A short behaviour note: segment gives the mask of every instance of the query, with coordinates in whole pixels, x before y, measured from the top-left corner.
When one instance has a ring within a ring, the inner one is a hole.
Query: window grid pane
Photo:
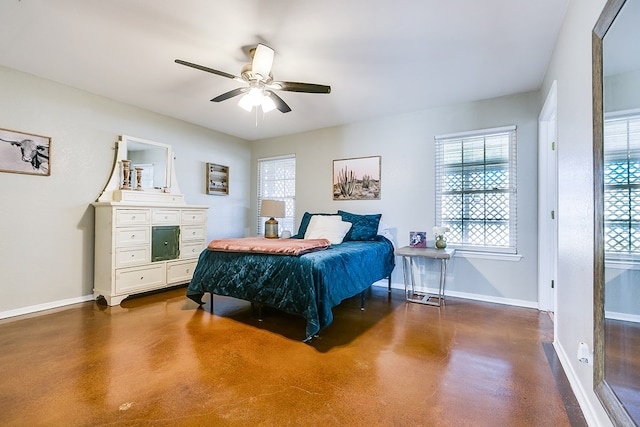
[[[605,251],[610,254],[640,254],[640,205],[638,201],[640,194],[640,115],[635,114],[611,119],[606,119],[604,125],[604,154],[605,158],[604,173],[604,206],[605,216],[604,221]]]
[[[516,131],[514,127],[507,130],[478,132],[470,136],[461,137],[457,136],[436,138],[436,220],[438,225],[447,226],[450,230],[447,236],[449,242],[457,245],[479,247],[484,250],[503,250],[516,253],[516,232],[517,228],[515,212],[516,198]]]
[[[258,179],[257,186],[258,190],[257,211],[257,231],[259,235],[264,234],[264,226],[265,218],[259,217],[261,205],[263,199],[281,200],[285,202],[285,218],[278,218],[279,227],[279,231],[289,230],[293,232],[295,219],[295,179],[296,161],[295,156],[287,157],[267,159],[262,159],[258,161]]]

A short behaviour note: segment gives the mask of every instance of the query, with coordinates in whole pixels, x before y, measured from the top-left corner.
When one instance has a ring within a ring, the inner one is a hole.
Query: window
[[[450,228],[447,234],[448,243],[461,249],[491,252],[517,253],[516,194],[516,126],[505,127],[435,137],[436,161],[436,219],[437,225]]]
[[[285,201],[285,218],[276,218],[279,224],[279,233],[287,229],[294,235],[295,205],[295,181],[296,161],[295,156],[287,156],[283,157],[260,159],[258,160],[257,189],[257,215],[259,215],[262,199],[268,199],[281,200]],[[259,236],[264,234],[264,226],[265,218],[257,216],[257,228]]]
[[[622,258],[640,255],[640,191],[640,112],[615,115],[606,118],[604,124],[604,220],[605,250],[606,254]]]

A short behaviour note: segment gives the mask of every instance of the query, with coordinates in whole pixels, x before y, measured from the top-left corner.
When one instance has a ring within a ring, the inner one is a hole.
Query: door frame
[[[539,310],[554,312],[556,308],[557,271],[558,259],[558,223],[559,219],[558,206],[558,169],[557,154],[558,150],[557,129],[557,81],[554,80],[548,93],[538,119],[538,306]],[[550,286],[553,280],[554,287]]]

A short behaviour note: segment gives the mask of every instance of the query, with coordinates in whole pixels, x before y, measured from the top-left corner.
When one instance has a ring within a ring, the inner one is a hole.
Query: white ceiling
[[[250,140],[289,134],[379,117],[539,89],[569,0],[232,0],[3,0],[0,4],[0,65],[32,74],[182,120]],[[249,60],[242,48],[262,41],[276,51],[273,70],[274,79],[331,85],[331,95],[278,92],[294,111],[285,114],[275,111],[258,117],[237,107],[237,97],[220,103],[209,102],[211,98],[239,86],[236,81],[173,63],[178,58],[237,75]]]

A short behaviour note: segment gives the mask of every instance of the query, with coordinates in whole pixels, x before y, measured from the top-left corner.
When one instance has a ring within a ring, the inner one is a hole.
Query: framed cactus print
[[[372,156],[367,157],[333,160],[333,200],[379,200],[381,192],[381,156]]]

